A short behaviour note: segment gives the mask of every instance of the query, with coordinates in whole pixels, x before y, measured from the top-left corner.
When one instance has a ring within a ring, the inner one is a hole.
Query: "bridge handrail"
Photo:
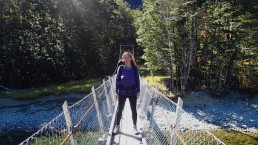
[[[68,111],[70,112],[71,120],[67,120],[72,124],[77,124],[71,128],[67,128],[67,121],[63,113],[60,114],[19,145],[30,144],[59,144],[68,141],[69,136],[73,136],[76,141],[70,141],[70,143],[77,144],[105,144],[109,145],[111,141],[113,128],[114,129],[116,112],[118,104],[115,98],[115,78],[114,76],[105,81],[103,79],[103,84],[96,89],[92,88],[92,92],[76,103],[68,107]],[[157,88],[151,86],[141,77],[141,92],[140,97],[138,100],[137,108],[139,117],[142,123],[142,129],[144,133],[144,138],[146,139],[146,143],[151,145],[160,144],[220,144],[224,145],[224,143],[217,138],[205,128],[205,124],[198,120],[194,117],[183,110],[179,103],[177,104],[159,92]]]
[[[105,81],[104,80],[102,85],[95,89],[89,94],[74,104],[68,107],[68,109],[71,115],[71,123],[76,125],[71,127],[72,132],[68,132],[66,125],[66,121],[63,113],[61,113],[56,117],[24,141],[20,143],[20,145],[31,144],[58,144],[67,142],[67,140],[73,133],[78,143],[89,144],[94,144],[98,142],[98,138],[102,138],[106,135],[110,125],[111,121],[111,116],[109,113],[109,111],[114,109],[115,105],[116,104],[112,104],[113,100],[114,92],[113,86],[114,81],[112,81],[113,77]],[[98,103],[100,111],[99,112],[101,118],[97,118],[100,116],[95,115],[97,111],[96,104]],[[98,119],[103,119],[103,124],[99,125]],[[94,94],[96,94],[96,101],[94,101]]]
[[[111,145],[113,136],[113,130],[115,126],[116,120],[116,116],[118,107],[118,103],[116,100],[116,103],[113,115],[112,116],[111,126],[110,126],[107,139],[106,145]]]
[[[205,124],[186,112],[182,108],[179,104],[177,104],[162,94],[158,91],[158,87],[155,88],[151,86],[147,82],[142,79],[141,83],[145,89],[142,89],[144,95],[141,98],[141,102],[145,108],[140,108],[140,114],[142,122],[146,122],[143,124],[146,136],[147,144],[206,144],[217,144],[226,145],[205,128]],[[152,117],[148,116],[150,113]],[[161,118],[167,118],[167,120],[163,119]],[[167,117],[164,115],[165,113]]]

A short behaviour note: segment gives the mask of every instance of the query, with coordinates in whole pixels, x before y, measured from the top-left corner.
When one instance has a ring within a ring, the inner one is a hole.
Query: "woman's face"
[[[131,62],[131,58],[129,54],[124,54],[123,57],[125,63],[130,63]]]

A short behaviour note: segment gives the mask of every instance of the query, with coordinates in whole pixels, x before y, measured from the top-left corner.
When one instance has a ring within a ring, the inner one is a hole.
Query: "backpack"
[[[137,67],[134,65],[132,65],[132,67],[134,74],[135,80],[136,88],[138,88],[138,85],[139,77],[137,77]],[[120,83],[121,79],[122,72],[123,70],[125,65],[120,65],[118,69],[118,75],[117,73],[118,77],[118,80]]]
[[[117,64],[117,66],[114,73],[113,74],[113,75],[117,74],[117,71],[121,65],[125,65],[123,61],[121,60],[123,59],[120,59]]]

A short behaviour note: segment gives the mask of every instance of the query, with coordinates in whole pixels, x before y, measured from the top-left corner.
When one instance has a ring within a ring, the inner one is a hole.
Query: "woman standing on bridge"
[[[116,97],[118,100],[118,106],[117,119],[116,126],[114,132],[116,134],[120,132],[120,121],[122,116],[122,112],[127,98],[129,98],[130,105],[132,113],[133,124],[133,128],[136,135],[139,134],[136,124],[137,124],[137,116],[136,105],[140,92],[140,85],[138,69],[131,53],[129,52],[124,52],[122,56],[123,61],[125,65],[122,65],[118,68],[116,80]]]

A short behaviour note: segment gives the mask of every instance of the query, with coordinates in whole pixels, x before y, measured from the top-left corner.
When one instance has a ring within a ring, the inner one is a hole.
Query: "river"
[[[87,94],[66,94],[68,95],[40,97],[36,99],[24,100],[18,100],[10,98],[0,98],[0,145],[15,145],[21,142],[27,138],[55,117],[62,112],[62,105],[65,100],[69,101],[68,102],[69,106],[73,104],[83,98]],[[183,109],[187,112],[193,115],[196,119],[201,120],[206,122],[208,128],[210,125],[224,128],[241,130],[245,131],[258,132],[258,94],[254,94],[250,96],[250,94],[241,94],[237,92],[233,92],[221,98],[214,98],[209,95],[204,91],[198,91],[194,92],[190,92],[187,96],[183,97],[184,105]]]
[[[69,105],[71,105],[78,101],[86,95],[84,94],[76,94],[72,93],[70,94],[55,96],[53,95],[45,97],[41,97],[34,99],[28,99],[24,100],[9,98],[0,98],[0,145],[16,145],[24,140],[34,133],[43,126],[50,121],[55,117],[62,112],[62,104],[67,100]]]

